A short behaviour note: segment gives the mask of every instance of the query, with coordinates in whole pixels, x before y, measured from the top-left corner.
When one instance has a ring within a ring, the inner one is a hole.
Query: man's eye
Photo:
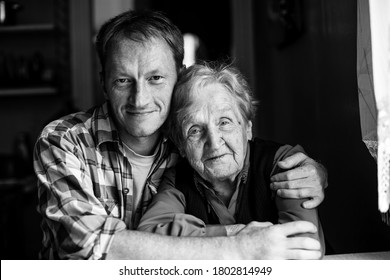
[[[130,80],[128,79],[117,79],[116,82],[117,84],[121,84],[130,83]]]
[[[163,78],[164,77],[157,75],[153,75],[155,76],[151,76],[148,80],[152,82],[157,83],[162,82]]]

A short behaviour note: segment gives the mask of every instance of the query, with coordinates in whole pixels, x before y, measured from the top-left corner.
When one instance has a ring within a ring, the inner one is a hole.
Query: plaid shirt
[[[142,195],[140,206],[133,214],[133,176],[131,166],[125,154],[122,143],[109,112],[109,107],[106,103],[100,107],[93,108],[89,111],[72,114],[52,122],[46,126],[37,141],[34,154],[34,166],[38,179],[38,192],[39,201],[38,210],[43,217],[42,226],[43,234],[43,248],[40,254],[40,258],[47,259],[98,259],[105,258],[114,235],[118,232],[127,229],[136,229],[140,219],[157,190],[164,170],[174,165],[179,157],[172,143],[166,139],[162,139],[158,147],[157,155],[149,173]]]

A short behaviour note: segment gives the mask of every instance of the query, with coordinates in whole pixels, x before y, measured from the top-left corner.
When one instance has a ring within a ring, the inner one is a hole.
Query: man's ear
[[[252,122],[250,121],[248,121],[246,131],[248,141],[249,140],[251,140],[253,136],[252,133]]]
[[[100,85],[101,85],[103,92],[105,98],[108,99],[107,94],[106,87],[105,83],[104,74],[103,70],[99,72]]]
[[[187,68],[185,64],[183,64],[180,69],[179,72],[179,74],[184,70]]]

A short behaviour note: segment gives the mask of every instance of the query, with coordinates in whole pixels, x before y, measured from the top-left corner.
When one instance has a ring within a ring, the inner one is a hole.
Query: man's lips
[[[156,112],[156,110],[126,110],[126,113],[132,115],[141,116],[150,114]]]

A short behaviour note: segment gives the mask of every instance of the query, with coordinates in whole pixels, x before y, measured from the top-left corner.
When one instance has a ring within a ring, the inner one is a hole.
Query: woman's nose
[[[217,150],[223,144],[223,140],[222,135],[218,128],[214,127],[216,128],[209,128],[207,131],[207,143],[209,148],[213,150]]]

